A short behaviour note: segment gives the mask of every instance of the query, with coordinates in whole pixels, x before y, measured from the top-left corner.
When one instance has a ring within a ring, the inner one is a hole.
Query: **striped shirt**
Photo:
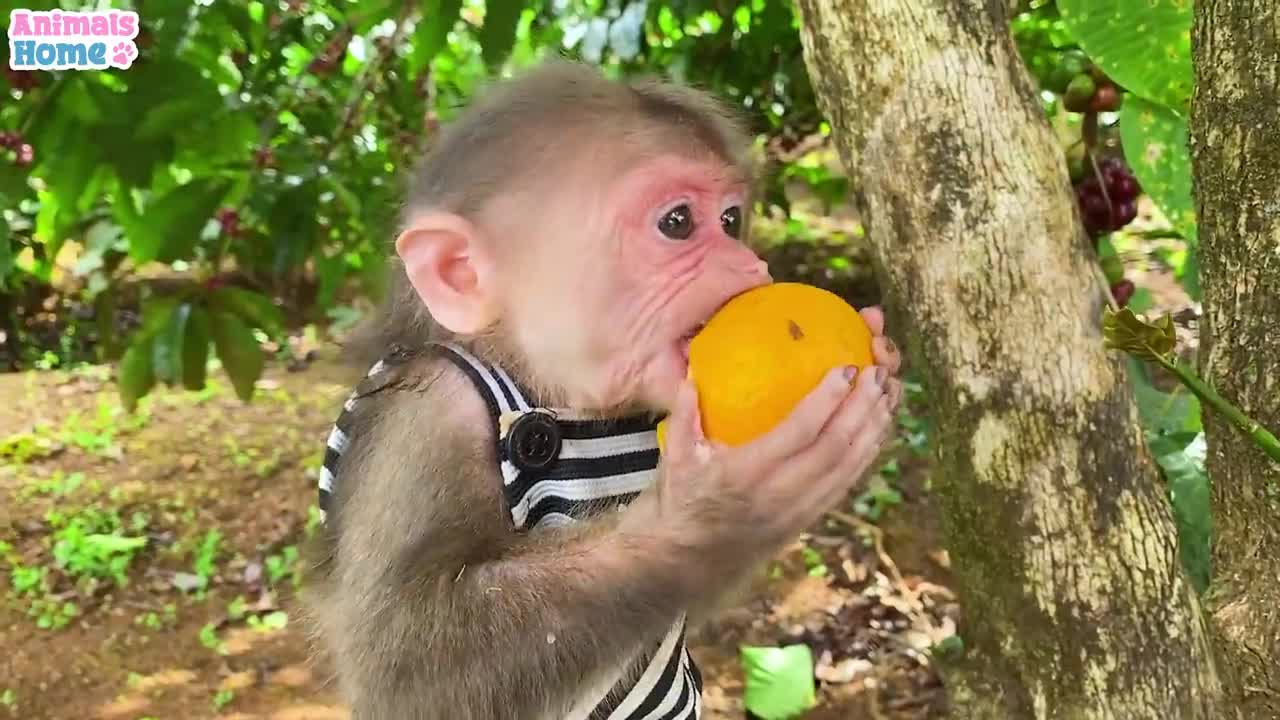
[[[647,417],[600,420],[569,410],[540,408],[529,401],[529,395],[501,368],[484,362],[454,343],[436,345],[469,379],[484,400],[496,429],[498,461],[506,503],[516,532],[567,525],[607,508],[622,508],[655,480],[659,456],[654,421]],[[701,717],[702,676],[685,643],[685,619],[682,614],[655,647],[645,648],[634,658],[621,658],[600,687],[584,688],[576,706],[564,720],[694,720]],[[338,461],[348,442],[348,418],[360,395],[353,390],[329,435],[319,483],[321,521],[328,510]],[[390,357],[375,364],[366,377],[372,379],[395,361]]]

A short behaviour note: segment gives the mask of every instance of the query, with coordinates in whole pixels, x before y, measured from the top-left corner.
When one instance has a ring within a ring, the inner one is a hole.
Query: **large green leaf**
[[[186,319],[185,332],[182,344],[182,379],[184,387],[190,390],[201,390],[205,385],[209,346],[211,339],[209,315],[205,308],[199,305],[193,305]]]
[[[1194,73],[1191,56],[1190,35],[1193,17],[1192,0],[1058,0],[1057,6],[1067,29],[1095,63],[1110,77],[1132,93],[1182,111],[1188,108],[1194,82]]]
[[[221,179],[199,179],[178,187],[150,203],[142,213],[140,218],[128,228],[131,260],[139,264],[152,261],[169,262],[189,256],[197,241],[201,230],[213,215],[229,187],[229,182]]]
[[[272,270],[278,276],[283,275],[287,270],[304,262],[310,253],[316,238],[318,195],[318,188],[315,181],[309,181],[286,190],[276,201],[271,210],[269,222],[273,245]]]
[[[762,720],[787,720],[799,717],[816,704],[814,680],[814,663],[811,650],[806,644],[783,647],[743,647],[740,651],[740,659],[745,675],[744,701],[748,711]]]
[[[422,18],[415,29],[413,41],[411,76],[415,76],[426,68],[444,46],[449,32],[456,24],[459,18],[462,4],[461,0],[425,0]]]
[[[479,33],[479,41],[481,45],[483,59],[486,65],[493,69],[501,65],[506,59],[514,45],[517,26],[525,4],[523,0],[486,0],[484,21]]]
[[[1192,170],[1189,151],[1188,128],[1185,117],[1163,106],[1138,98],[1130,98],[1121,109],[1120,129],[1126,160],[1145,191],[1161,209],[1175,229],[1194,245],[1197,240],[1196,214],[1192,187]]]
[[[192,312],[192,305],[188,302],[179,302],[169,314],[169,320],[154,337],[154,358],[153,362],[157,379],[167,384],[176,384],[182,372],[182,363],[184,355],[183,347],[187,331],[187,324]]]
[[[1126,357],[1127,366],[1133,387],[1142,425],[1149,431],[1159,433],[1199,432],[1201,426],[1200,402],[1196,396],[1181,386],[1174,393],[1166,393],[1155,387],[1149,376],[1146,366],[1135,357]]]
[[[237,316],[252,327],[260,328],[270,336],[276,336],[283,332],[284,313],[265,295],[234,286],[224,286],[213,291],[209,297],[210,308],[217,311],[228,312]]]
[[[238,396],[246,403],[252,399],[256,382],[261,375],[265,360],[261,349],[250,327],[233,314],[226,312],[210,312],[209,317],[211,334],[213,338],[217,355],[231,380]]]
[[[128,411],[132,412],[136,406],[138,399],[144,396],[154,386],[155,380],[153,364],[153,345],[150,339],[142,339],[134,342],[126,351],[119,365],[118,376],[118,387],[122,402]]]
[[[1211,578],[1212,515],[1209,480],[1204,467],[1205,447],[1204,433],[1180,433],[1149,438],[1149,447],[1165,474],[1178,532],[1180,556],[1184,568],[1199,592],[1205,592]]]

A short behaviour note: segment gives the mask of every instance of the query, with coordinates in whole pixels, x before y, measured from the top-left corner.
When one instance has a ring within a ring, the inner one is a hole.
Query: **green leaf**
[[[1126,361],[1143,427],[1153,433],[1196,432],[1200,431],[1200,406],[1198,398],[1180,385],[1177,391],[1170,393],[1164,392],[1155,387],[1150,378],[1146,367],[1135,357],[1127,357]]]
[[[182,375],[184,387],[189,390],[201,390],[205,386],[210,338],[210,323],[208,313],[203,306],[193,305],[187,318],[182,346]]]
[[[1180,557],[1184,568],[1198,592],[1203,593],[1211,580],[1211,563],[1212,515],[1209,480],[1204,465],[1206,447],[1203,433],[1180,433],[1173,435],[1150,437],[1148,443],[1153,455],[1165,474],[1176,524],[1178,529]]]
[[[806,644],[783,647],[741,647],[740,659],[745,675],[744,701],[747,710],[762,720],[785,720],[798,717],[817,703],[814,681],[814,663],[811,650]]]
[[[1132,98],[1122,107],[1120,125],[1126,160],[1144,190],[1161,209],[1175,229],[1194,245],[1197,241],[1196,215],[1192,185],[1192,170],[1189,151],[1187,122],[1184,116],[1160,105],[1138,98]]]
[[[282,311],[265,295],[233,286],[224,286],[213,291],[209,297],[210,307],[215,310],[233,314],[253,327],[260,328],[270,336],[279,336],[283,331],[284,317]]]
[[[2,214],[0,214],[0,289],[7,288],[8,277],[13,268],[13,259],[14,255],[12,247],[13,241],[11,237],[8,224]]]
[[[168,384],[175,383],[181,371],[182,347],[186,332],[186,324],[191,312],[191,305],[185,302],[177,304],[169,314],[168,322],[154,336],[154,358],[153,362],[157,379]]]
[[[264,356],[251,329],[235,315],[227,312],[211,312],[209,316],[211,333],[217,354],[241,400],[248,403],[252,398],[256,381],[261,376],[264,364]]]
[[[1167,314],[1157,323],[1149,323],[1135,315],[1129,308],[1123,308],[1117,313],[1108,306],[1104,312],[1103,325],[1104,343],[1107,349],[1119,349],[1141,359],[1156,361],[1163,359],[1171,353],[1176,345],[1176,339],[1173,328],[1172,317]]]
[[[1188,109],[1194,83],[1190,38],[1193,16],[1193,0],[1059,0],[1057,6],[1067,30],[1090,57],[1108,76],[1132,93],[1181,111]],[[1126,104],[1134,98],[1125,97]]]
[[[268,219],[273,243],[273,272],[278,276],[283,275],[287,270],[304,262],[310,253],[315,240],[317,223],[318,192],[316,182],[307,182],[288,189],[276,201]]]
[[[486,10],[483,24],[479,32],[479,39],[485,64],[492,70],[500,66],[506,59],[514,45],[517,25],[524,7],[524,0],[486,0]]]
[[[144,115],[135,132],[135,137],[141,141],[150,141],[160,137],[170,136],[179,129],[207,125],[209,118],[217,113],[221,106],[221,98],[216,94],[211,97],[205,94],[188,97],[184,90],[184,95],[152,109]]]
[[[175,188],[152,202],[145,208],[137,222],[128,228],[130,238],[130,257],[137,264],[153,261],[169,262],[189,256],[199,238],[200,231],[213,215],[229,188],[229,182],[221,179],[200,179]]]
[[[136,334],[136,339],[150,341],[165,330],[171,323],[173,315],[181,302],[181,298],[174,296],[161,296],[159,297],[147,297],[142,304],[142,310],[143,316],[141,326]]]
[[[417,73],[426,68],[445,45],[449,31],[453,29],[459,18],[462,4],[461,0],[425,0],[422,19],[418,24],[414,33],[411,71]]]
[[[1202,301],[1202,293],[1200,283],[1200,272],[1197,247],[1188,248],[1187,259],[1179,276],[1180,283],[1193,301],[1198,302]]]
[[[146,395],[154,385],[155,379],[153,364],[153,345],[151,339],[138,339],[126,350],[119,366],[119,374],[118,387],[123,405],[130,413],[135,409],[138,399]]]
[[[181,150],[179,157],[183,164],[192,168],[215,168],[222,164],[242,163],[247,164],[258,141],[259,131],[251,115],[241,111],[225,109],[210,119],[208,126],[189,128],[176,132]]]

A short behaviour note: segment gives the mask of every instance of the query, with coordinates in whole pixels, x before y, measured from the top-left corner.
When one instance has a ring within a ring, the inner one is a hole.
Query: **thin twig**
[[[404,2],[390,40],[373,58],[362,67],[353,84],[352,92],[344,108],[342,119],[331,143],[320,164],[326,164],[336,151],[342,139],[354,124],[355,116],[367,94],[369,87],[383,63],[395,50],[399,46],[407,26],[407,20],[414,7],[414,3]]]
[[[833,509],[826,512],[827,516],[840,521],[856,530],[862,530],[872,537],[877,555],[880,561],[889,571],[895,584],[906,594],[911,594],[895,563],[885,550],[883,543],[883,531],[875,525],[842,511]]]

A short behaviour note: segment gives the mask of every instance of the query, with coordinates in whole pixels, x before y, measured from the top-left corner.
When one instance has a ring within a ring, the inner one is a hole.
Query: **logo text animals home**
[[[15,9],[10,12],[8,31],[10,67],[15,70],[104,70],[109,68],[128,69],[138,54],[134,39],[138,34],[139,18],[135,11],[74,12]]]

